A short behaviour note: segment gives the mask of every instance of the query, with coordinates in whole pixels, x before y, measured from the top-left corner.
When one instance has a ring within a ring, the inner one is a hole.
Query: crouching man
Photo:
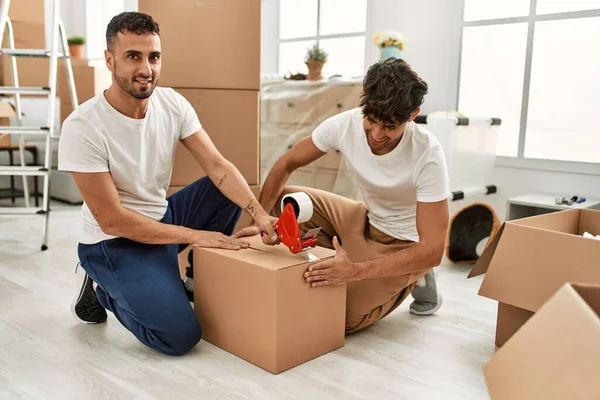
[[[440,264],[443,254],[449,217],[447,198],[449,194],[448,174],[443,148],[434,136],[413,122],[419,111],[429,87],[404,60],[391,59],[372,65],[365,76],[360,107],[334,116],[320,124],[310,136],[302,140],[278,159],[265,181],[259,200],[265,210],[279,216],[281,196],[302,190],[312,199],[314,209],[312,219],[301,226],[304,231],[319,226],[318,245],[336,249],[335,258],[313,265],[305,274],[306,282],[315,287],[347,283],[346,333],[352,333],[364,329],[392,312],[412,293],[415,299],[410,308],[412,313],[421,315],[432,314],[441,306],[441,297],[437,290],[433,268]],[[328,152],[338,150],[356,174],[362,200],[358,202],[330,193],[310,188],[286,186],[286,182],[293,171],[314,161]],[[257,233],[258,226],[251,226],[238,232],[233,236],[240,237]],[[269,238],[264,238],[265,243],[272,244]]]

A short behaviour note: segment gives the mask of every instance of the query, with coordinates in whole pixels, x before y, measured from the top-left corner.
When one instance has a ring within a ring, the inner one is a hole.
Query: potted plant
[[[319,80],[323,79],[321,72],[324,64],[326,63],[328,54],[317,44],[315,44],[310,48],[306,52],[305,62],[308,68],[309,72],[306,78],[308,80]]]
[[[377,32],[373,37],[373,42],[380,50],[380,59],[383,60],[390,58],[390,57],[401,58],[403,51],[406,45],[406,40],[404,36],[400,33],[395,31],[386,30],[386,31]]]
[[[75,58],[84,58],[84,52],[85,38],[81,36],[74,36],[67,39],[69,50],[70,55]]]

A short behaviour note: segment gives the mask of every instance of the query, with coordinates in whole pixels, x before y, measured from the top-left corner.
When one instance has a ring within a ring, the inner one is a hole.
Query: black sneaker
[[[100,304],[97,298],[96,293],[93,287],[93,281],[85,271],[78,265],[76,268],[77,284],[78,292],[72,304],[72,314],[81,322],[91,324],[102,323],[107,320],[107,314],[105,309]]]
[[[182,281],[184,288],[186,294],[189,302],[194,302],[194,297],[193,286],[194,288],[193,279],[193,249],[190,249],[187,257],[189,265],[185,269],[185,273],[186,279]]]

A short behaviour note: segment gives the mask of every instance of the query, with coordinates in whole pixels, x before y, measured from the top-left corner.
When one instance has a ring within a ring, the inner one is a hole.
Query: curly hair
[[[106,39],[107,49],[111,50],[113,44],[119,32],[123,33],[128,32],[134,33],[140,35],[149,33],[160,34],[159,25],[150,15],[139,12],[123,12],[113,17],[107,26],[106,33]]]
[[[421,106],[428,91],[428,84],[415,73],[406,61],[394,58],[390,58],[376,63],[369,68],[363,80],[363,92],[361,96],[360,106],[364,116],[373,122],[377,123],[386,128],[393,129],[410,119],[411,115]]]

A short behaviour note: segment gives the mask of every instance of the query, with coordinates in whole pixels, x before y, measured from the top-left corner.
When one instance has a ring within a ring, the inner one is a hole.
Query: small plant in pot
[[[321,73],[323,66],[327,61],[328,54],[317,44],[315,44],[310,48],[306,52],[305,62],[308,68],[309,72],[306,79],[309,80],[319,80],[323,79]]]
[[[72,57],[77,58],[83,58],[84,54],[84,52],[85,38],[81,36],[75,36],[68,38],[67,41],[69,48],[69,52]]]

